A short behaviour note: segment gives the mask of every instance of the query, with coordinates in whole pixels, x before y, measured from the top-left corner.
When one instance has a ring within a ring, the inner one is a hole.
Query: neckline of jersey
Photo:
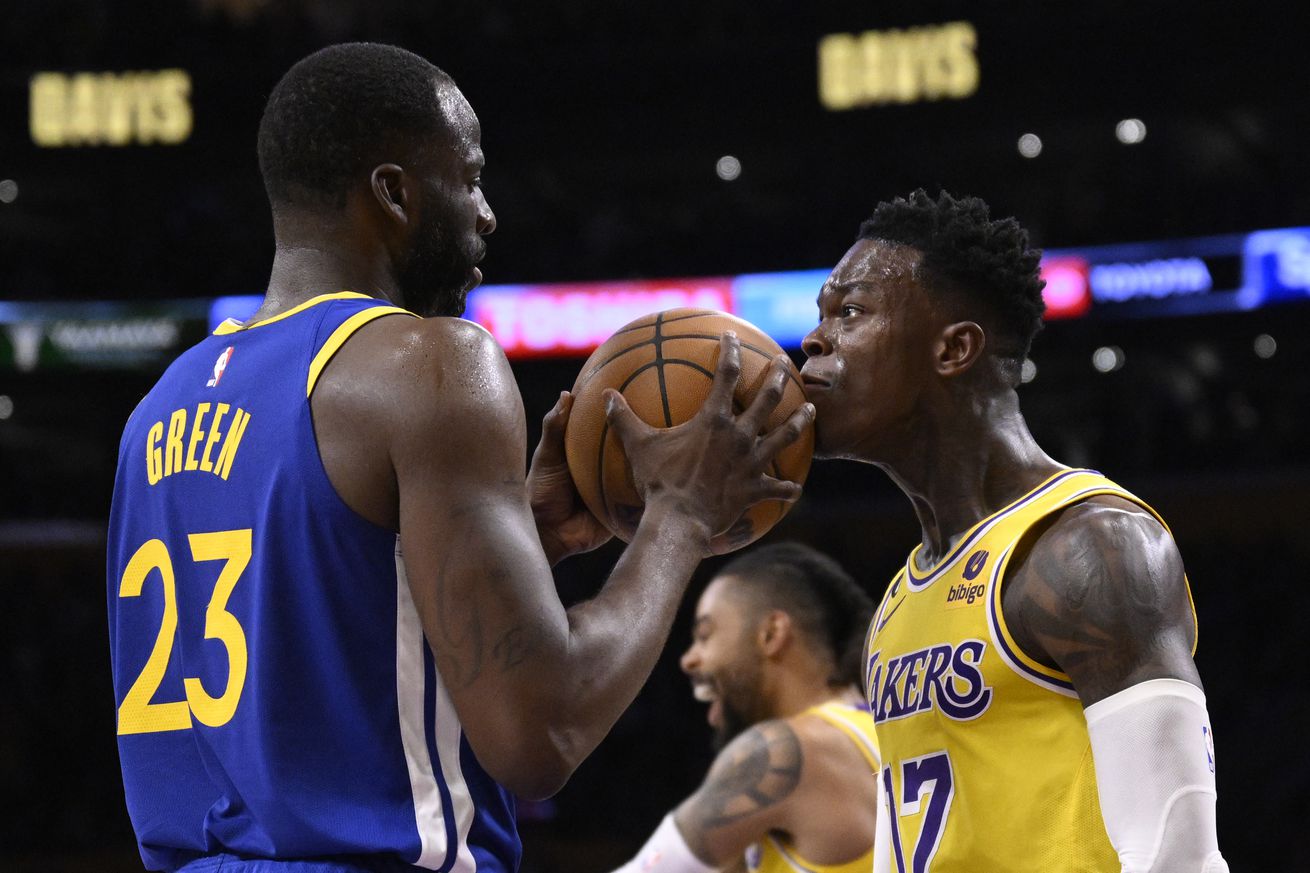
[[[218,325],[214,331],[214,335],[226,335],[268,325],[297,314],[309,308],[324,302],[347,299],[376,299],[365,293],[350,291],[331,293],[318,295],[302,302],[285,311],[253,323],[241,324],[230,318],[225,320]]]
[[[799,714],[810,714],[834,706],[859,712],[869,712],[866,701],[852,701],[848,700],[843,696],[836,696],[808,707]]]
[[[1006,516],[1035,498],[1058,482],[1070,476],[1085,474],[1100,475],[1097,471],[1085,468],[1069,468],[1053,474],[1026,493],[997,511],[976,522],[953,548],[929,570],[921,576],[916,570],[916,558],[925,545],[921,542],[914,547],[906,561],[906,582],[911,591],[923,590],[953,566],[978,538]]]

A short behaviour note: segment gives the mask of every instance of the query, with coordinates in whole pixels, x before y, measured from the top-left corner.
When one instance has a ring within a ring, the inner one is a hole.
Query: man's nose
[[[824,355],[831,351],[831,346],[824,333],[821,324],[809,332],[802,342],[802,350],[807,357],[815,357]]]
[[[477,226],[476,228],[479,235],[487,235],[493,233],[497,225],[494,213],[484,195],[480,200],[478,208]]]

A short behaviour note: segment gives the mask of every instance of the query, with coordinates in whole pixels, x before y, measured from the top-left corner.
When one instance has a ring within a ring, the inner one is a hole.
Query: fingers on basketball
[[[787,513],[808,473],[813,451],[813,430],[798,372],[770,336],[742,319],[714,310],[676,309],[645,316],[620,329],[591,355],[575,383],[566,439],[567,458],[577,489],[591,512],[621,539],[630,540],[641,517],[642,503],[616,430],[636,426],[637,421],[661,429],[689,421],[708,403],[726,405],[750,427],[767,436],[759,448],[765,457],[774,453],[765,471],[778,484],[761,483],[761,501],[749,507],[734,524],[710,543],[715,555],[741,548],[763,535]],[[616,390],[624,400],[607,416],[604,389]],[[736,334],[735,339],[723,337],[728,330]]]

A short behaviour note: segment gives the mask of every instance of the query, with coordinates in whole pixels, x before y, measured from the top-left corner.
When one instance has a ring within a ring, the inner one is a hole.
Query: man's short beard
[[[717,753],[740,734],[761,720],[759,691],[762,679],[757,668],[748,675],[739,675],[720,679],[720,696],[721,720],[714,733],[714,748]],[[747,705],[743,707],[734,705],[734,701]]]
[[[719,752],[741,733],[753,725],[756,720],[738,711],[725,700],[721,700],[721,723],[715,728],[713,740],[714,752]]]
[[[406,261],[398,270],[397,280],[403,306],[422,317],[463,315],[472,277],[472,269],[479,258],[461,250],[459,243],[446,229],[448,224],[442,215],[429,211],[425,215],[416,235],[416,242]]]

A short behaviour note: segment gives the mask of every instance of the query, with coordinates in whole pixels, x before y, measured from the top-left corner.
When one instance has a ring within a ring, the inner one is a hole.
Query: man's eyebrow
[[[824,287],[816,298],[816,302],[822,301],[825,295],[830,296],[850,291],[868,288],[871,289],[877,284],[875,279],[860,279],[839,283],[830,284]]]

